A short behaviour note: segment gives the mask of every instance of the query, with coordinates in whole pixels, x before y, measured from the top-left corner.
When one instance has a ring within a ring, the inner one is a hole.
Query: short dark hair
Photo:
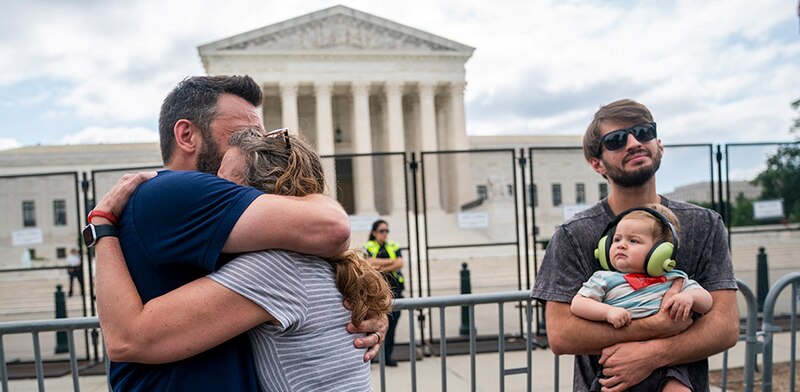
[[[585,158],[588,161],[595,157],[599,157],[601,132],[600,127],[602,121],[607,120],[626,122],[637,124],[648,122],[653,122],[653,117],[647,107],[639,103],[629,99],[621,99],[600,107],[600,109],[595,113],[593,121],[589,125],[584,135],[583,142],[583,150]]]
[[[212,136],[210,126],[216,116],[217,104],[220,95],[226,93],[235,95],[247,101],[255,106],[261,105],[262,99],[261,87],[248,75],[218,75],[216,76],[195,76],[184,79],[169,93],[162,103],[159,120],[159,128],[162,159],[165,165],[169,164],[175,144],[174,127],[177,122],[182,119],[189,120],[199,128],[205,140]]]

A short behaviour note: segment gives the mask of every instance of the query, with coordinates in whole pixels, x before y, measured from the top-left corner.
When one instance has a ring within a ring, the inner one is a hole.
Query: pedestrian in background
[[[73,284],[75,279],[77,279],[80,287],[81,295],[84,295],[84,285],[80,254],[76,248],[72,248],[67,258],[68,271],[69,277],[69,287],[68,296],[71,297],[73,296]]]

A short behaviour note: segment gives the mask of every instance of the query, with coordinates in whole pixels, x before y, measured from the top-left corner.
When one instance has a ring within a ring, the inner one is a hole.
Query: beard
[[[630,152],[623,160],[623,166],[629,155],[644,152],[652,159],[651,164],[638,167],[630,171],[626,171],[621,167],[614,166],[604,159],[603,162],[607,170],[606,175],[610,181],[619,186],[625,188],[641,186],[649,181],[653,177],[660,166],[662,154],[660,149],[657,149],[654,156],[649,150],[643,149]]]
[[[218,145],[211,136],[206,138],[204,134],[203,139],[203,145],[197,157],[197,170],[201,172],[216,175],[221,164],[222,156]]]

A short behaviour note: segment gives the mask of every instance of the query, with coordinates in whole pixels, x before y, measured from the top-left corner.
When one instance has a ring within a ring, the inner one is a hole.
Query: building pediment
[[[410,27],[343,6],[335,6],[330,8],[204,45],[199,47],[201,56],[213,54],[303,52],[315,53],[348,52],[401,52],[419,54],[447,54],[471,56],[474,48]]]

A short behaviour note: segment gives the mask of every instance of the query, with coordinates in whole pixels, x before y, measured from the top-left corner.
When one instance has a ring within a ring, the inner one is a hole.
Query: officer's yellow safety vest
[[[365,245],[365,247],[371,256],[371,257],[376,258],[379,251],[381,247],[380,244],[373,240],[369,240]],[[390,259],[393,260],[397,258],[396,253],[400,248],[398,243],[393,241],[388,241],[385,245],[388,254]]]
[[[397,252],[400,248],[399,243],[392,241],[386,241],[385,247],[390,259],[393,260],[397,258]],[[380,251],[381,245],[373,240],[369,240],[364,246],[367,250],[371,257],[376,258],[379,251]],[[392,271],[391,274],[399,283],[404,283],[404,277],[396,271]]]

